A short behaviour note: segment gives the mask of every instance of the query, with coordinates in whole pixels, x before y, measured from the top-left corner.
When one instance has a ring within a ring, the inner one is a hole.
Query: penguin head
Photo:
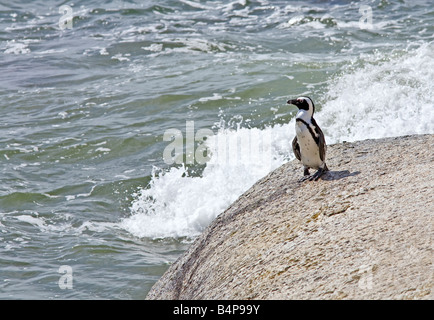
[[[315,111],[315,107],[313,102],[311,98],[307,97],[298,97],[297,99],[289,100],[286,102],[289,104],[295,105],[300,110],[306,110],[312,117]]]

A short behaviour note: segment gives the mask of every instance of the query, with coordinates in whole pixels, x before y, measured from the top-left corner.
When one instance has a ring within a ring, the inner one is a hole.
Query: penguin
[[[301,182],[306,180],[317,181],[325,172],[329,170],[325,162],[327,148],[324,135],[320,128],[313,117],[315,110],[314,104],[311,98],[307,97],[300,97],[296,99],[287,101],[288,104],[295,105],[299,110],[296,116],[296,123],[295,127],[296,131],[296,135],[292,142],[292,148],[295,155],[298,160],[301,161],[304,167],[304,177],[299,180]],[[318,170],[315,174],[310,175],[309,170],[310,168]]]

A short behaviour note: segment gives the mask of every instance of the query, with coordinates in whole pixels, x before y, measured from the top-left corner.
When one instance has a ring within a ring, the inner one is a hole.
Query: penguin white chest
[[[297,122],[296,127],[296,133],[300,150],[301,157],[301,161],[305,167],[309,167],[314,169],[318,169],[322,165],[323,161],[321,160],[319,152],[319,148],[307,126],[301,122]]]

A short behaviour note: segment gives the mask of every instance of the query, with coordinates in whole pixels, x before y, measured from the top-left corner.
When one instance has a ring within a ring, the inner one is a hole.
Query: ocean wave
[[[190,176],[188,170],[185,166],[173,167],[168,171],[162,171],[157,168],[153,171],[152,179],[148,188],[141,189],[136,195],[131,207],[132,215],[121,222],[120,226],[138,237],[162,238],[171,237],[195,237],[221,212],[259,179],[275,168],[284,163],[289,155],[282,150],[288,150],[287,133],[288,129],[287,125],[261,130],[256,128],[220,129],[218,133],[207,140],[212,156],[200,176]]]
[[[131,207],[131,215],[121,221],[120,227],[138,237],[162,238],[171,237],[195,237],[218,215],[259,179],[288,160],[293,158],[290,143],[294,135],[294,123],[293,118],[288,124],[268,126],[263,129],[238,127],[237,129],[221,128],[206,141],[212,155],[201,176],[189,176],[186,166],[174,167],[167,171],[155,169],[149,186],[142,189],[137,193]],[[320,99],[322,107],[316,116],[324,131],[329,144],[338,142],[423,133],[433,133],[433,103],[432,80],[434,76],[433,43],[426,43],[415,49],[410,49],[400,54],[377,53],[365,57],[364,63],[330,81],[327,92]]]
[[[422,43],[419,47],[387,53],[377,52],[371,55],[365,55],[361,61],[355,63],[362,63],[361,67],[356,68],[331,81],[328,92],[322,99],[324,101],[322,109],[317,116],[319,122],[324,123],[323,128],[330,142],[352,141],[373,138],[379,138],[413,134],[434,133],[434,112],[434,92],[432,88],[432,82],[434,78],[434,43]]]

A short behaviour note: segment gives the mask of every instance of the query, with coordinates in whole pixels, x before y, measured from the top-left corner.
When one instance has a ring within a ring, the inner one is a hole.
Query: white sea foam
[[[154,170],[149,188],[141,189],[131,207],[132,216],[121,221],[121,227],[139,237],[163,238],[168,237],[193,237],[200,233],[211,221],[259,179],[275,168],[282,164],[288,156],[289,145],[288,138],[292,133],[288,125],[284,125],[262,130],[241,128],[237,130],[222,129],[215,135],[210,137],[207,141],[213,155],[204,170],[201,177],[189,177],[185,167],[177,168],[171,168],[168,172],[162,173],[158,170]]]
[[[214,92],[212,97],[203,97],[199,99],[200,102],[204,102],[216,100],[220,100],[224,98],[220,95],[216,93],[215,94]]]
[[[16,211],[9,213],[0,213],[0,217],[2,221],[7,221],[9,225],[13,225],[18,228],[18,224],[22,226],[31,226],[33,230],[29,229],[29,234],[22,237],[15,238],[6,245],[5,249],[8,250],[19,248],[30,241],[28,241],[30,233],[37,231],[44,233],[49,233],[54,235],[65,234],[70,234],[79,236],[86,233],[92,232],[99,233],[104,232],[107,230],[112,230],[120,228],[117,223],[97,221],[84,221],[78,228],[71,220],[72,216],[65,213],[59,222],[59,215],[58,215],[55,222],[52,218],[40,217],[37,212],[33,212],[30,214],[25,214],[15,215]],[[8,233],[8,229],[0,222],[0,232],[4,233]]]
[[[11,40],[6,42],[6,49],[4,50],[4,54],[17,54],[15,55],[22,54],[27,54],[31,52],[30,48],[28,47],[28,43],[23,42],[25,41],[20,42],[20,41]]]
[[[211,10],[212,8],[211,6],[207,6],[199,3],[197,2],[185,0],[181,0],[179,1],[190,6],[198,9]]]
[[[366,57],[370,62],[363,67],[345,74],[334,81],[329,87],[322,110],[315,116],[321,124],[330,143],[396,136],[412,134],[434,133],[434,92],[433,88],[434,78],[434,43],[425,43],[417,49],[413,49],[404,54],[395,54],[390,57],[378,53],[373,57]]]
[[[139,237],[163,238],[168,237],[195,237],[218,215],[259,179],[288,160],[293,158],[290,143],[294,135],[294,120],[287,124],[271,126],[261,130],[256,128],[221,129],[206,141],[212,151],[212,156],[201,177],[189,177],[185,168],[171,168],[168,172],[154,171],[149,187],[139,191],[131,207],[131,216],[121,221],[120,227]],[[324,101],[321,110],[316,113],[316,117],[326,135],[329,144],[345,140],[350,141],[403,135],[408,134],[434,133],[434,94],[432,88],[434,77],[434,48],[432,42],[400,54],[375,54],[371,56],[363,57],[364,65],[347,72],[329,83],[328,93],[319,100]],[[241,146],[248,141],[254,141],[253,145],[243,151]]]
[[[43,232],[63,232],[69,230],[74,230],[69,222],[62,223],[58,224],[54,224],[50,223],[50,220],[42,217],[40,217],[36,214],[38,213],[34,213],[34,215],[19,215],[14,217],[16,220],[22,222],[27,223],[38,229]]]

